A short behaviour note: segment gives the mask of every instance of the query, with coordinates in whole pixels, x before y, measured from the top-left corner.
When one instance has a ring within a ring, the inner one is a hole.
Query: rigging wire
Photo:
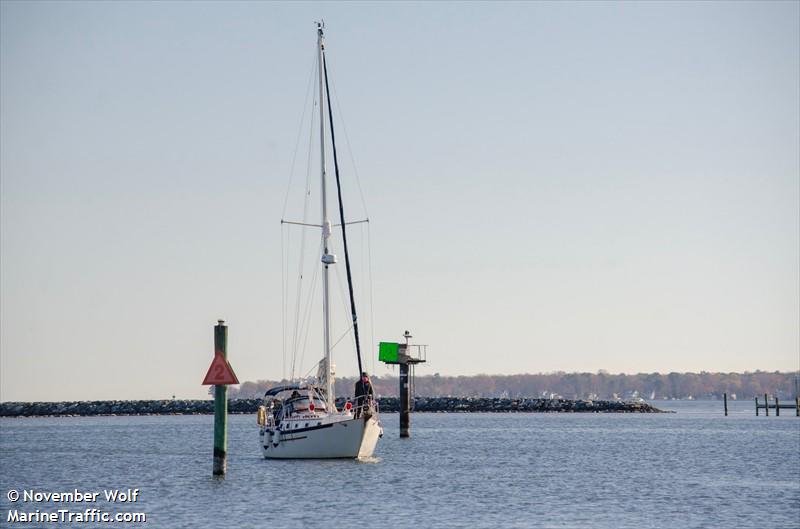
[[[360,266],[358,271],[362,285],[366,283],[364,275],[364,263],[365,259],[364,242],[364,233],[363,224],[359,225],[360,259]],[[371,367],[372,347],[371,342],[370,345],[367,349],[369,362],[366,363]],[[361,294],[362,308],[365,304],[365,290],[361,289]],[[373,371],[368,367],[367,371],[371,373]]]
[[[282,338],[282,363],[281,376],[285,380],[286,370],[286,298],[284,290],[285,281],[284,268],[285,253],[284,252],[284,227],[281,223],[281,306],[281,316]]]
[[[368,266],[367,270],[368,274],[368,290],[370,314],[370,322],[371,342],[373,347],[377,346],[375,339],[374,307],[373,290],[372,261],[372,253],[371,232],[370,223],[366,223],[367,235],[367,252]],[[375,373],[376,366],[375,361],[376,355],[373,354],[371,365],[373,374]]]
[[[295,379],[297,355],[300,344],[300,323],[300,311],[302,295],[302,288],[305,256],[307,236],[304,230],[301,230],[300,249],[298,267],[298,279],[295,300],[295,322],[292,360],[291,379]],[[312,110],[309,125],[309,145],[307,157],[305,190],[304,197],[302,218],[305,224],[308,220],[308,213],[311,194],[311,160],[313,143],[314,121],[315,113],[313,109],[319,105],[315,95],[312,102]],[[320,112],[320,120],[322,116]]]
[[[370,317],[372,333],[371,338],[374,346],[379,345],[376,341],[375,334],[374,299],[373,292],[374,279],[373,281],[373,270],[372,247],[371,228],[370,223],[367,223],[367,237],[368,259],[369,290],[369,297]],[[375,369],[375,354],[373,357],[373,369]]]
[[[339,289],[340,298],[342,305],[344,311],[343,314],[348,314],[347,300],[347,296],[345,293],[342,279],[341,277],[340,268],[334,268],[337,282]]]
[[[356,181],[365,215],[367,218],[369,216],[359,175],[352,151],[346,124],[343,113],[340,106],[337,93],[335,87],[335,83],[331,75],[331,88],[333,92],[335,103],[336,101],[337,114],[342,123],[342,127],[344,132],[345,140]]]
[[[348,310],[347,303],[347,296],[344,290],[344,283],[341,277],[340,268],[334,267],[337,284],[339,289],[340,299],[342,304],[343,310],[343,314],[347,314]],[[353,324],[354,323],[350,322],[347,328],[341,336],[336,341],[331,347],[331,352],[353,329]]]
[[[302,295],[302,289],[304,274],[304,263],[307,237],[301,229],[300,248],[298,270],[298,276],[295,300],[295,325],[293,343],[293,358],[292,363],[291,378],[294,379],[296,368],[296,362],[299,343],[299,333],[300,311]],[[307,187],[305,196],[303,212],[303,221],[307,221],[307,213],[310,194],[310,187]],[[307,186],[310,184],[310,179],[307,173]]]
[[[307,109],[307,103],[315,75],[316,57],[316,47],[315,50],[314,57],[312,61],[307,88],[303,101],[303,108],[294,151],[292,158],[289,181],[285,195],[281,219],[285,217],[287,205],[293,179],[296,158],[299,148],[299,144],[303,128],[303,122],[304,122]]]
[[[331,351],[332,350],[349,334],[353,327],[352,323],[348,328],[331,347]]]
[[[315,266],[310,287],[309,296],[304,312],[304,317],[301,326],[305,329],[302,348],[300,352],[300,359],[299,366],[302,367],[307,346],[309,332],[311,325],[313,303],[317,291],[316,286],[319,275],[320,266]],[[320,241],[319,250],[322,251],[323,245],[322,241]]]
[[[282,378],[286,378],[287,341],[289,292],[288,271],[290,256],[291,241],[288,237],[288,231],[284,230],[282,221],[281,226],[281,279],[282,305],[281,309],[282,329]],[[302,112],[290,168],[289,177],[282,210],[281,219],[285,218],[290,193],[295,172],[297,156],[308,106],[309,95],[313,84],[316,61],[316,46],[312,58],[307,87],[303,100]],[[313,100],[311,122],[313,126]]]
[[[333,121],[332,111],[330,103],[330,91],[327,79],[327,68],[326,57],[323,51],[322,57],[325,80],[325,85],[328,103],[328,116],[331,135],[331,141],[334,163],[337,190],[342,234],[342,242],[344,250],[351,311],[359,371],[359,376],[363,371],[359,339],[357,317],[351,273],[346,231],[346,222],[344,213],[338,159],[335,141],[335,133]]]
[[[344,132],[345,142],[352,167],[354,173],[359,194],[364,212],[368,220],[367,225],[368,271],[369,308],[370,314],[370,325],[371,347],[376,346],[374,327],[375,327],[374,312],[373,280],[372,273],[372,255],[371,228],[369,220],[369,214],[360,177],[353,153],[345,118],[339,101],[334,78],[330,75],[330,84],[336,106],[338,117],[342,124],[342,128]],[[375,373],[375,355],[370,355],[372,372]]]
[[[364,223],[359,226],[360,258],[360,267],[358,271],[361,279],[361,284],[367,284],[365,262],[366,256],[365,245],[364,228],[363,224],[367,224],[369,223]],[[369,372],[374,374],[373,350],[374,344],[371,340],[369,349],[367,350],[370,351],[368,358]],[[368,305],[368,291],[363,289],[361,290],[362,296],[361,295],[362,306]],[[372,337],[374,334],[372,327],[372,323],[370,320],[370,336]]]

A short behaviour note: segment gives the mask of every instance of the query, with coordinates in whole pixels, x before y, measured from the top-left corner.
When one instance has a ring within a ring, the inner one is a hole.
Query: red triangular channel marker
[[[230,365],[223,356],[221,351],[217,351],[203,382],[202,385],[222,385],[239,384],[238,378]]]

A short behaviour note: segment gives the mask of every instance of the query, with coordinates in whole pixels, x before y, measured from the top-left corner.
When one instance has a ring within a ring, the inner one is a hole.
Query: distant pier
[[[764,414],[769,417],[770,413],[770,409],[774,410],[775,416],[780,416],[780,410],[783,409],[794,410],[795,416],[800,417],[800,396],[796,397],[795,398],[794,402],[784,403],[780,403],[778,397],[774,396],[772,404],[769,402],[768,395],[764,393],[764,403],[760,405],[758,396],[754,397],[755,403],[755,408],[756,416],[759,416],[759,409],[764,410]],[[727,414],[727,405],[726,407],[726,416]]]

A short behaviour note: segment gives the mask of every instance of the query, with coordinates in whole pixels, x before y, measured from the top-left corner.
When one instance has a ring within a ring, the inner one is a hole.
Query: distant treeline
[[[783,399],[795,397],[800,374],[762,371],[739,373],[669,373],[611,374],[602,371],[595,373],[568,373],[560,372],[541,374],[456,376],[427,375],[417,376],[414,382],[414,395],[432,397],[450,396],[457,397],[561,397],[571,399],[627,399],[640,397],[647,399],[719,399],[725,391],[739,399],[751,399],[756,395],[776,395]],[[239,388],[229,387],[230,398],[252,398],[262,396],[265,390],[283,382],[262,380],[257,382],[244,382]],[[398,380],[396,375],[376,375],[371,378],[376,394],[383,396],[398,396]],[[341,378],[336,380],[335,394],[344,396],[353,394],[355,378]]]

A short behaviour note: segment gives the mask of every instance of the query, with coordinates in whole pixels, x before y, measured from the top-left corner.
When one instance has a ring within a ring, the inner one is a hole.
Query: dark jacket
[[[374,396],[374,391],[370,381],[363,382],[360,378],[355,385],[355,396],[357,401],[361,400],[361,398],[366,396],[371,400]]]

